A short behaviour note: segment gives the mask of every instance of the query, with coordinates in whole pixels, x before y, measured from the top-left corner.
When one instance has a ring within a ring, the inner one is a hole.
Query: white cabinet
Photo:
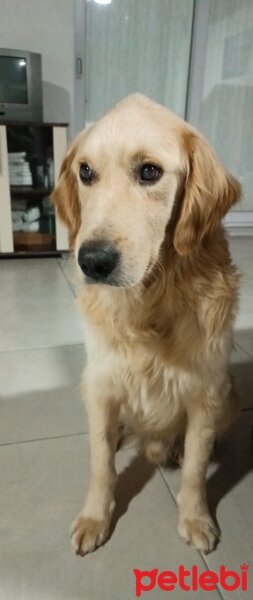
[[[67,125],[26,123],[1,123],[0,128],[0,257],[11,253],[20,254],[51,254],[69,249],[68,233],[65,227],[56,217],[54,209],[50,200],[50,195],[58,177],[62,160],[66,150],[67,142]]]
[[[13,252],[14,248],[13,243],[12,224],[11,213],[11,200],[9,179],[8,162],[7,140],[6,133],[6,127],[0,124],[0,253]]]

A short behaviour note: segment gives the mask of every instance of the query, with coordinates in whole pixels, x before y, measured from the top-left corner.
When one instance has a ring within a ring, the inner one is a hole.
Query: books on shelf
[[[22,162],[26,161],[26,152],[9,152],[8,155],[8,161],[11,162]]]
[[[10,180],[10,185],[17,186],[32,186],[32,176],[29,163],[26,159],[26,152],[16,152],[14,153],[8,153],[9,174]]]

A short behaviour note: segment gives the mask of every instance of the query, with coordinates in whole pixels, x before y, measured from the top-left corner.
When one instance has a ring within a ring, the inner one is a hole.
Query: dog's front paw
[[[209,553],[214,550],[219,540],[220,534],[219,530],[214,523],[209,515],[198,516],[194,518],[180,517],[178,530],[181,537],[182,537],[195,548],[205,553]]]
[[[96,520],[96,519],[79,515],[76,519],[72,525],[71,530],[71,539],[72,545],[77,555],[83,556],[88,553],[93,551],[97,548],[103,544],[107,537],[109,528],[109,523],[103,520],[103,521]]]

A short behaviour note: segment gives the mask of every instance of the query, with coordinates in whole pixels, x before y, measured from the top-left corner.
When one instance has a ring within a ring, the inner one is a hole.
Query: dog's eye
[[[87,163],[82,163],[80,166],[79,175],[80,173],[80,178],[83,183],[87,185],[91,184],[94,178],[94,174],[93,172]]]
[[[153,164],[145,164],[141,167],[140,172],[140,183],[149,184],[150,182],[150,184],[154,183],[159,180],[162,174],[162,169],[159,167]]]

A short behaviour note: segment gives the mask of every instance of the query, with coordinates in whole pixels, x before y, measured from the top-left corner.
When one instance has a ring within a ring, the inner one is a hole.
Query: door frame
[[[85,112],[86,101],[85,96],[85,78],[86,64],[85,59],[86,55],[85,50],[85,44],[87,36],[86,0],[75,0],[74,9],[74,117],[73,122],[74,136],[86,125]]]

